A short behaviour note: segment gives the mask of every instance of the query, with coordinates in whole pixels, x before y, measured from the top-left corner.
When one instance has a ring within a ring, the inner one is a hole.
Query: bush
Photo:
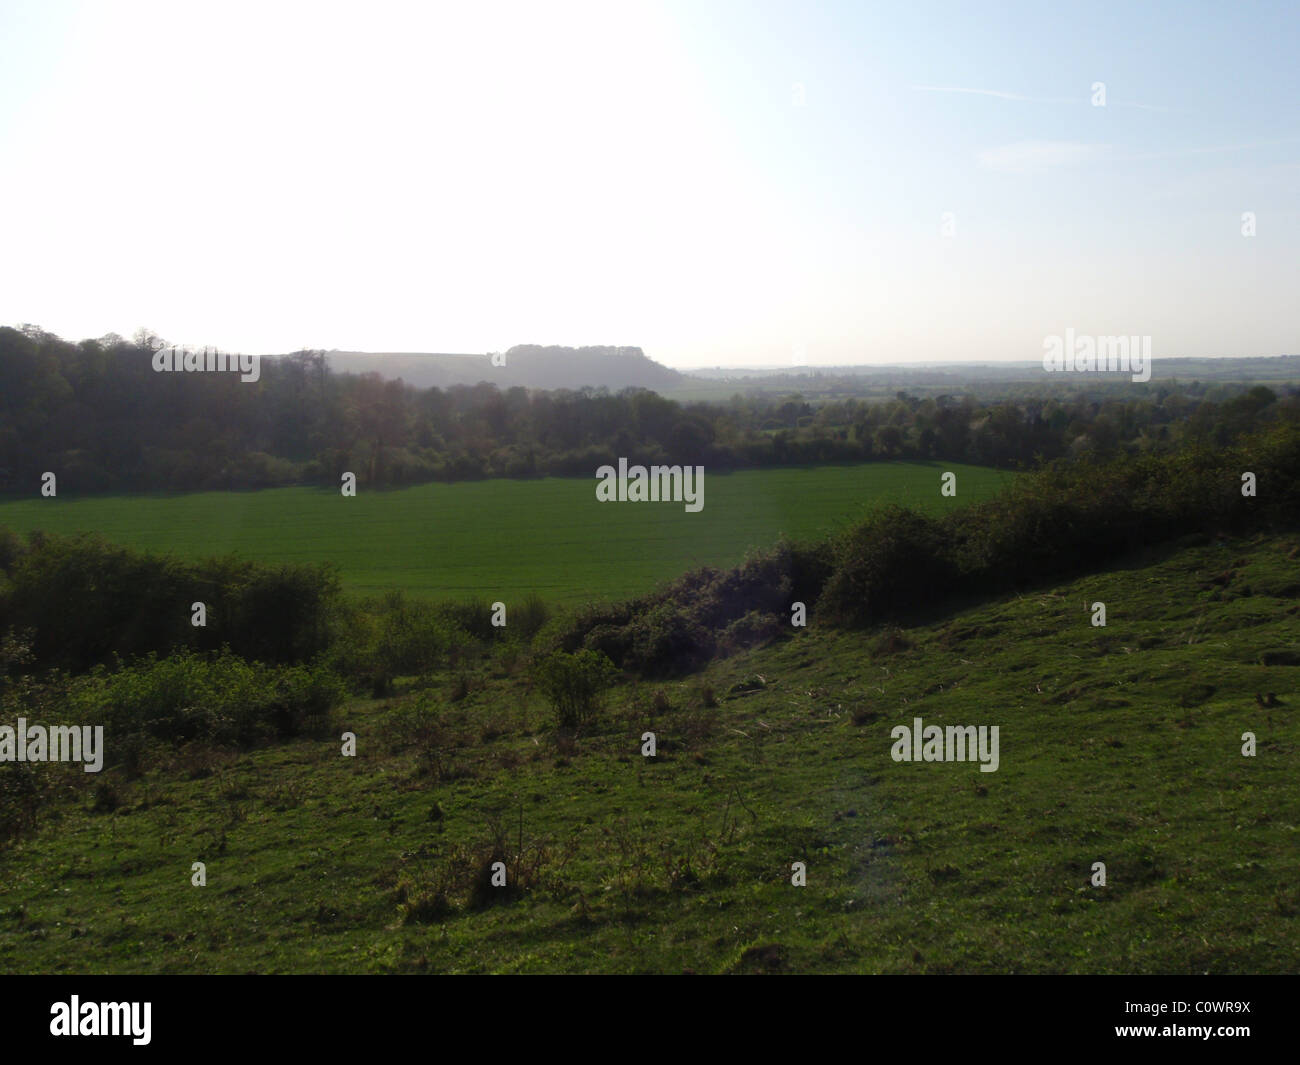
[[[444,756],[451,743],[450,736],[437,706],[426,697],[399,710],[392,721],[398,748],[415,749],[420,773],[438,779],[442,777],[444,766]]]
[[[141,735],[175,744],[193,741],[210,744],[247,746],[264,737],[296,735],[303,727],[319,727],[330,710],[345,698],[344,682],[324,666],[275,667],[246,661],[225,650],[207,655],[185,651],[161,660],[151,655],[112,672],[99,668],[88,676],[67,682],[66,700],[84,722],[102,724],[114,739],[108,751],[133,751],[140,745],[130,737]]]
[[[6,527],[0,527],[0,572],[6,572],[10,571],[27,550],[24,540],[16,533]]]
[[[32,650],[39,668],[64,668],[78,673],[119,658],[132,658],[152,653],[164,656],[183,649],[214,651],[225,645],[244,658],[281,663],[307,661],[326,648],[329,636],[328,619],[339,598],[338,573],[330,566],[262,565],[230,557],[192,563],[108,544],[97,536],[60,537],[32,534],[25,552],[14,555],[11,544],[5,551],[11,568],[0,594],[0,629],[21,628],[32,631]],[[191,605],[203,601],[208,611],[206,628],[191,625]]]
[[[0,766],[0,848],[32,832],[36,828],[39,814],[54,789],[49,775],[40,772],[44,767],[29,763],[3,762]]]
[[[476,641],[456,620],[463,615],[460,609],[422,601],[410,601],[398,590],[378,599],[343,603],[335,613],[327,659],[333,671],[361,683],[377,697],[390,694],[395,676],[424,677],[450,664],[456,653]]]
[[[644,676],[672,676],[692,671],[706,664],[718,651],[728,653],[789,632],[790,608],[795,601],[814,603],[833,567],[830,545],[805,546],[783,540],[769,551],[751,553],[737,569],[722,571],[707,567],[685,574],[654,594],[624,603],[590,605],[560,625],[546,627],[548,640],[566,651],[584,648],[606,654],[620,668],[637,671]]]
[[[407,602],[398,594],[389,598],[387,611],[380,615],[374,650],[378,662],[388,675],[408,675],[425,676],[445,663],[452,650],[470,642],[469,634],[435,605],[422,602]]]
[[[817,604],[819,615],[838,624],[852,627],[872,624],[898,616],[919,603],[945,598],[954,591],[959,573],[941,522],[894,505],[884,508],[843,537],[835,548],[835,568]]]
[[[719,648],[730,654],[766,644],[778,638],[788,628],[773,613],[766,613],[755,610],[750,612],[728,625],[719,641]]]
[[[661,676],[690,672],[701,667],[711,659],[715,649],[715,640],[713,634],[670,599],[635,619],[629,627],[632,640],[630,657],[635,667],[647,674]]]
[[[606,655],[590,650],[582,650],[575,653],[553,652],[538,660],[534,666],[534,680],[551,704],[559,728],[575,728],[594,719],[601,705],[603,692],[611,685],[617,670]]]
[[[466,600],[447,604],[441,607],[454,624],[475,639],[485,643],[501,636],[501,629],[492,625],[493,610],[490,602],[483,600]]]
[[[510,631],[525,641],[530,641],[542,628],[550,618],[550,611],[543,599],[536,593],[530,593],[521,606],[515,609],[509,620]]]
[[[274,721],[278,734],[283,737],[293,736],[305,731],[318,736],[328,723],[330,711],[347,699],[347,687],[343,679],[322,664],[285,667],[275,671],[276,701]]]

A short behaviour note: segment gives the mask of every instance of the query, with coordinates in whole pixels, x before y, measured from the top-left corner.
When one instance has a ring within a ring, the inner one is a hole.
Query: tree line
[[[529,390],[488,385],[419,388],[374,374],[333,374],[322,351],[264,358],[255,383],[232,373],[159,373],[152,368],[155,339],[142,331],[129,341],[117,335],[74,343],[29,326],[0,329],[0,492],[35,492],[45,471],[57,472],[61,491],[252,489],[291,484],[335,485],[349,471],[364,485],[394,485],[500,477],[586,476],[621,456],[640,463],[693,464],[715,470],[903,459],[933,459],[1002,467],[1026,467],[1065,456],[1164,453],[1187,442],[1226,446],[1256,425],[1300,419],[1297,388],[1155,381],[1118,390],[1113,381],[1054,382],[1040,390],[1015,387],[997,399],[963,395],[849,397],[814,403],[800,396],[734,395],[726,402],[676,401],[644,389]]]

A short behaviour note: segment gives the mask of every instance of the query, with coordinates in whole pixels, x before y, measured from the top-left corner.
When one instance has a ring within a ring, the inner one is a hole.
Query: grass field
[[[691,514],[675,503],[600,503],[595,499],[595,479],[492,480],[359,493],[354,499],[311,487],[246,492],[10,500],[0,503],[0,526],[60,533],[94,531],[117,543],[195,558],[232,552],[261,561],[338,562],[346,590],[364,595],[398,587],[417,597],[510,600],[534,591],[556,603],[634,596],[699,565],[734,565],[751,547],[769,548],[779,536],[818,539],[885,501],[903,503],[932,512],[988,498],[1012,475],[978,467],[932,463],[881,463],[868,465],[773,469],[704,476],[704,510]],[[957,497],[940,497],[940,474],[947,469],[957,473]]]
[[[332,734],[242,753],[169,752],[141,779],[51,765],[67,785],[35,836],[0,855],[0,972],[565,972],[696,971],[1294,973],[1300,965],[1300,791],[1294,784],[1300,729],[1297,540],[1260,537],[1114,560],[1112,571],[1035,593],[988,602],[905,632],[905,642],[811,629],[678,684],[622,684],[593,732],[564,740],[518,666],[498,659],[478,668],[466,697],[456,703],[441,687],[386,702],[359,701],[338,712]],[[990,774],[968,763],[894,763],[891,728],[919,716],[930,724],[1000,726],[1000,769]],[[441,764],[432,772],[406,739],[405,715],[423,698],[439,723]],[[494,847],[535,883],[519,897],[471,887]],[[1093,629],[1085,603],[1106,602],[1109,625]],[[357,757],[340,757],[339,731],[357,733]],[[642,731],[658,733],[658,757],[640,756]],[[207,887],[191,887],[192,862],[207,862]],[[794,861],[807,863],[807,887],[791,886]],[[1257,756],[1242,757],[1242,732],[1257,735]],[[1106,887],[1090,884],[1097,861],[1107,863]]]

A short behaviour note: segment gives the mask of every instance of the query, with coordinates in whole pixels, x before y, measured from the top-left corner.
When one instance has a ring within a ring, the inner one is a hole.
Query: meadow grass
[[[1295,537],[1187,543],[1112,562],[1108,572],[970,606],[894,634],[809,629],[675,683],[622,682],[595,728],[576,737],[558,733],[520,658],[500,655],[470,666],[467,685],[446,674],[429,690],[343,707],[329,734],[242,752],[169,751],[139,780],[52,765],[66,786],[35,835],[0,854],[0,972],[863,972],[1192,973],[1295,972],[1300,966],[1300,790],[1294,785],[1300,732],[1300,547]],[[893,762],[890,728],[920,715],[927,724],[1000,726],[1000,769],[983,774],[976,763]],[[533,882],[522,894],[474,890],[474,879],[495,852]],[[423,700],[438,758],[411,744],[410,716]],[[341,758],[339,734],[356,732],[358,756]],[[191,887],[191,862],[207,862],[208,886]],[[658,757],[640,756],[643,731],[657,732]],[[1106,602],[1108,626],[1093,628],[1089,605]],[[790,885],[794,861],[807,863],[807,887]],[[1257,756],[1241,756],[1243,731],[1257,735]],[[1106,887],[1090,884],[1095,861],[1107,863]]]

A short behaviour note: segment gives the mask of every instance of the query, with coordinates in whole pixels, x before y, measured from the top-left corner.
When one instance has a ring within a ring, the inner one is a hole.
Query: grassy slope
[[[681,685],[627,685],[615,691],[602,730],[562,750],[520,675],[503,668],[444,713],[457,744],[441,782],[418,772],[414,752],[388,749],[399,704],[357,703],[338,722],[359,734],[360,757],[341,759],[336,740],[308,740],[218,760],[212,775],[191,779],[177,766],[132,783],[106,773],[125,801],[115,814],[91,812],[94,777],[67,772],[78,792],[32,839],[0,857],[0,971],[791,971],[1296,972],[1300,951],[1300,793],[1295,779],[1300,728],[1300,667],[1259,664],[1262,653],[1283,650],[1300,664],[1300,592],[1296,540],[1259,538],[1154,555],[1062,587],[975,607],[907,632],[912,649],[878,654],[875,636],[807,631],[784,643],[730,660]],[[402,924],[394,888],[401,879],[434,876],[456,845],[481,845],[496,814],[516,838],[570,851],[549,885],[522,899]],[[894,764],[888,730],[917,714],[929,723],[1001,725],[1001,770],[983,775],[974,764]],[[651,764],[637,753],[642,730],[657,730],[661,756]],[[1106,602],[1109,627],[1092,629],[1084,603]],[[718,690],[721,707],[703,710],[696,691],[702,681]],[[1108,863],[1109,887],[1087,886],[1093,861]],[[745,696],[724,693],[756,673],[766,688]],[[208,887],[189,886],[191,861],[208,862]],[[808,863],[808,887],[790,886],[790,862]],[[1242,731],[1257,732],[1258,757],[1240,756]],[[649,708],[659,686],[676,708],[657,714]],[[1275,692],[1284,705],[1262,710],[1254,693]]]
[[[739,561],[750,547],[768,547],[780,536],[815,539],[865,514],[876,502],[895,502],[933,513],[991,497],[1012,475],[978,467],[933,463],[879,463],[864,465],[760,470],[705,476],[704,510],[687,514],[681,504],[601,504],[595,499],[595,477],[521,481],[493,480],[360,493],[350,500],[320,489],[296,488],[238,493],[33,499],[0,503],[0,524],[22,531],[40,528],[50,532],[96,531],[116,543],[197,558],[232,551],[263,561],[338,561],[347,590],[366,594],[399,587],[416,596],[513,600],[533,591],[557,603],[634,596],[699,565],[729,566]],[[958,497],[940,497],[940,472],[958,473]]]

